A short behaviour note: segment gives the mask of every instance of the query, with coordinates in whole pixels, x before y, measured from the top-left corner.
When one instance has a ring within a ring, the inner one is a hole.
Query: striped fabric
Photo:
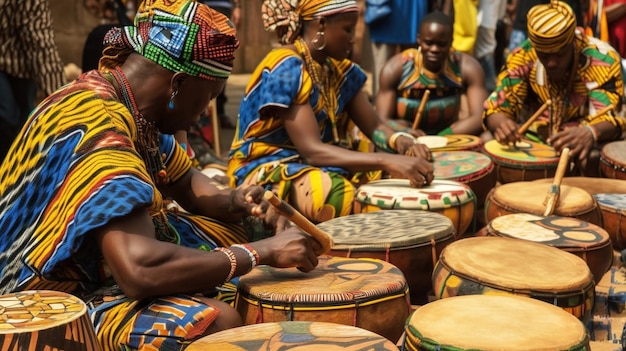
[[[0,0],[0,71],[15,77],[35,80],[38,86],[47,95],[53,92],[64,84],[63,63],[60,58],[54,39],[51,14],[48,5],[48,0]]]
[[[545,4],[537,5],[531,8],[527,15],[527,19],[528,37],[536,51],[546,53],[555,53],[572,41],[576,27],[576,18],[571,7],[564,2],[555,0],[551,0],[550,4]]]

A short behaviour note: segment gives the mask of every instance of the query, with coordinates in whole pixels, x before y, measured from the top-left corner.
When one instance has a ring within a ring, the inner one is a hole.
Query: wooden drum
[[[434,173],[435,179],[457,181],[468,185],[473,191],[477,198],[477,208],[482,208],[486,197],[488,193],[496,184],[496,175],[494,172],[494,163],[489,157],[481,153],[473,151],[442,151],[440,152],[432,152]]]
[[[436,136],[425,136],[416,138],[420,142],[428,138],[445,138],[445,143],[431,143],[430,147],[426,141],[426,144],[432,152],[451,151],[481,151],[483,144],[482,140],[479,136],[460,134],[452,134],[454,135]]]
[[[616,141],[610,142],[603,146],[601,151],[600,164],[601,171],[604,176],[608,178],[619,179],[626,180],[626,140],[621,141]]]
[[[471,188],[467,185],[456,181],[434,180],[430,185],[419,188],[414,188],[409,185],[409,181],[405,179],[383,179],[370,182],[360,186],[357,190],[354,206],[354,213],[365,213],[389,209],[422,210],[439,213],[449,218],[455,227],[458,237],[462,236],[470,227],[474,219],[477,199]]]
[[[554,177],[559,160],[559,156],[552,146],[529,141],[518,142],[515,147],[501,144],[494,139],[486,142],[483,147],[483,151],[494,161],[497,181],[502,184],[521,181],[526,181],[543,178]]]
[[[582,351],[589,351],[589,340],[584,324],[568,313],[559,308],[543,302],[528,298],[516,296],[480,295],[462,296],[434,301],[417,309],[411,316],[406,325],[406,335],[403,341],[403,350],[437,350],[441,351],[484,350],[490,351],[503,350]]]
[[[97,339],[93,325],[87,313],[87,307],[83,301],[72,295],[63,292],[43,290],[29,290],[0,296],[0,350],[7,351],[41,350],[90,351],[100,351],[101,348]]]
[[[626,249],[626,194],[597,194],[593,195],[597,202],[602,216],[603,227],[608,233],[614,248],[620,251]]]
[[[485,202],[485,223],[489,223],[492,220],[500,216],[513,213],[528,213],[542,216],[546,208],[544,202],[546,196],[550,190],[551,184],[536,182],[514,182],[505,184],[496,187],[490,191]],[[564,185],[560,185],[558,201],[553,212],[554,215],[577,218],[587,222],[602,226],[602,221],[601,215],[596,201],[593,196],[581,188]]]
[[[562,185],[574,186],[583,189],[592,195],[597,194],[605,193],[622,194],[626,194],[626,181],[620,179],[600,178],[596,178],[576,176],[577,177],[564,177],[561,182]],[[553,178],[542,179],[535,180],[532,182],[546,183],[553,184]]]
[[[427,211],[395,210],[388,210],[357,214],[335,218],[316,225],[331,235],[334,244],[329,255],[348,257],[364,257],[380,259],[388,262],[399,268],[403,273],[408,283],[412,304],[419,305],[427,302],[427,296],[432,288],[432,271],[442,249],[451,242],[455,240],[455,229],[450,219],[440,214]]]
[[[371,259],[344,258],[328,256],[321,256],[317,267],[312,272],[304,273],[296,269],[279,269],[267,266],[257,266],[249,273],[241,277],[234,305],[247,325],[268,322],[293,321],[322,321],[359,327],[381,335],[396,343],[403,331],[404,323],[411,310],[406,281],[401,271],[391,264],[381,260]]]
[[[528,240],[552,246],[579,256],[586,262],[594,277],[594,282],[599,282],[604,274],[610,269],[613,258],[613,250],[609,233],[599,226],[575,218],[555,216],[544,217],[525,213],[518,213],[501,216],[494,219],[486,226],[484,234],[490,236],[496,236]]]
[[[443,251],[433,273],[433,288],[435,297],[439,299],[463,295],[478,295],[507,294],[531,297],[561,307],[585,323],[589,321],[592,313],[595,294],[593,276],[585,261],[577,256],[554,247],[524,240],[498,237],[474,237],[456,241],[448,245]]]
[[[185,350],[190,351],[204,351],[209,350],[232,351],[299,350],[334,350],[339,349],[349,351],[398,351],[394,343],[379,335],[360,328],[333,323],[321,322],[287,321],[283,322],[266,323],[243,326],[222,331],[201,338],[191,343]]]

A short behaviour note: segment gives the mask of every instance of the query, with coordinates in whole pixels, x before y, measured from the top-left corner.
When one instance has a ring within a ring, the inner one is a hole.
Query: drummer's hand
[[[248,215],[252,215],[262,219],[265,217],[266,212],[270,206],[269,202],[263,198],[265,192],[265,188],[255,185],[250,185],[248,186],[244,186],[234,189],[231,195],[231,211],[236,212],[244,212]]]
[[[501,120],[493,134],[495,138],[500,144],[507,145],[514,144],[522,140],[522,136],[516,131],[520,128],[518,124],[509,118],[505,118]]]
[[[569,148],[570,152],[569,154],[572,159],[577,156],[579,160],[585,160],[593,148],[594,144],[594,140],[590,131],[585,126],[580,126],[578,127],[569,127],[557,133],[548,139],[548,143],[552,145],[558,153],[561,153],[564,148]]]
[[[269,238],[249,243],[249,245],[255,249],[259,255],[260,260],[259,264],[267,265],[278,268],[286,268],[295,267],[304,272],[308,272],[314,269],[318,263],[318,256],[322,251],[321,245],[313,238],[296,227],[292,227]]]
[[[396,147],[398,154],[422,158],[428,161],[432,161],[431,153],[427,146],[423,144],[417,143],[415,139],[413,139],[406,137],[399,137],[396,143]]]
[[[383,168],[391,177],[396,178],[408,179],[412,187],[418,188],[431,183],[434,179],[433,165],[422,157],[409,157],[402,155],[395,155],[391,154],[385,156]]]
[[[420,129],[408,129],[407,132],[413,136],[417,138],[418,137],[427,135],[426,134],[426,133]]]

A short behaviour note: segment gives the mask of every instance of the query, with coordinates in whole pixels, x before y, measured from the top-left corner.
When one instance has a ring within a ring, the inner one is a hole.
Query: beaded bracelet
[[[389,147],[387,139],[385,132],[379,129],[375,129],[372,134],[372,138],[371,139],[375,146],[384,151],[389,153],[393,153],[396,151]]]
[[[250,258],[252,263],[252,267],[259,265],[260,259],[259,255],[258,255],[257,251],[250,246],[246,244],[235,244],[231,245],[231,248],[237,248],[242,250],[246,252]]]
[[[229,260],[231,267],[230,266],[230,271],[225,280],[225,282],[226,282],[230,281],[233,277],[235,273],[237,266],[237,260],[235,254],[230,249],[222,247],[217,247],[213,250],[222,252],[226,255]]]
[[[597,144],[598,138],[597,134],[595,130],[592,126],[588,125],[583,126],[588,129],[590,132],[592,136],[594,143],[594,147]]]

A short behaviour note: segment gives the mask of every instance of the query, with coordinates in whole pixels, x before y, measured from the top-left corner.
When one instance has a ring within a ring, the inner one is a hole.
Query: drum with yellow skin
[[[543,178],[554,177],[559,160],[559,156],[553,147],[547,145],[525,140],[514,145],[515,146],[503,145],[494,139],[484,143],[483,150],[495,162],[495,171],[498,182],[502,184],[521,181],[527,181]]]

